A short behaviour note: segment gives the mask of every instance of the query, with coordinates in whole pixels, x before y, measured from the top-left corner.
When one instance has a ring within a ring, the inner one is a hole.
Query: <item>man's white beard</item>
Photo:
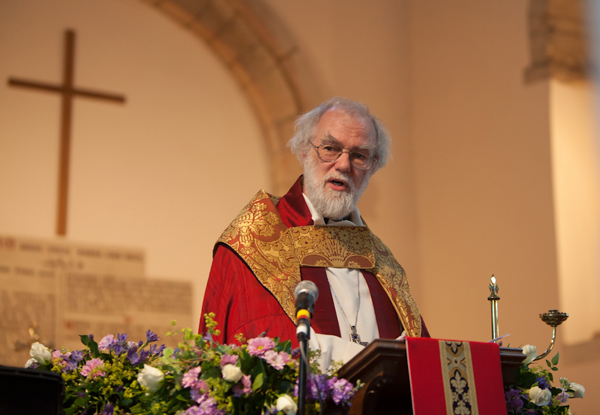
[[[348,215],[355,209],[359,199],[368,185],[370,174],[366,174],[359,189],[356,188],[350,176],[344,172],[336,171],[329,173],[319,182],[316,178],[317,168],[320,161],[313,158],[307,161],[304,166],[304,192],[307,196],[317,211],[326,218],[338,220]],[[338,191],[328,188],[327,183],[332,179],[343,180],[349,186],[349,191]]]

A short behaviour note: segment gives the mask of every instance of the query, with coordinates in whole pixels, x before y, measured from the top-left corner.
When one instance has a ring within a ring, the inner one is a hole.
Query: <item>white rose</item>
[[[37,365],[37,360],[33,358],[31,358],[26,362],[25,367],[26,368],[30,368],[35,365]]]
[[[138,374],[137,379],[139,384],[145,387],[151,392],[156,392],[160,388],[160,384],[164,378],[163,372],[158,369],[151,366],[145,364],[141,372]]]
[[[579,384],[574,382],[570,382],[570,386],[569,388],[573,390],[573,393],[570,393],[570,397],[575,398],[582,398],[584,397],[585,389],[582,385]]]
[[[283,411],[287,415],[295,415],[297,411],[297,405],[292,398],[288,395],[283,395],[278,398],[276,406],[279,412]]]
[[[232,364],[227,364],[223,367],[222,371],[222,375],[224,380],[236,383],[242,378],[242,372],[240,368]]]
[[[536,346],[532,345],[525,345],[522,350],[522,353],[526,356],[522,363],[524,364],[528,364],[532,362],[537,356],[537,350]]]
[[[536,386],[529,390],[529,400],[538,406],[545,406],[549,404],[552,398],[552,394],[550,389],[542,389]]]
[[[38,342],[32,344],[30,351],[30,356],[36,360],[38,364],[43,365],[51,362],[52,356],[48,348],[42,344]]]

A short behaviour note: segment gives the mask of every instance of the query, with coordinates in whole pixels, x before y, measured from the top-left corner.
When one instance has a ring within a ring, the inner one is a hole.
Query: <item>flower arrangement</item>
[[[532,415],[571,415],[569,405],[565,405],[570,398],[583,398],[585,391],[584,387],[574,382],[570,382],[564,378],[559,379],[559,387],[553,386],[554,378],[553,372],[558,370],[557,366],[559,359],[558,353],[550,360],[546,360],[546,368],[539,366],[529,367],[537,355],[536,346],[527,345],[522,348],[525,358],[519,370],[515,384],[506,388],[505,396],[508,414],[513,415],[519,414]]]
[[[25,366],[60,373],[65,381],[64,411],[66,415],[79,414],[90,415],[139,414],[211,415],[264,414],[296,414],[298,402],[298,389],[299,353],[292,351],[290,341],[280,342],[277,338],[261,337],[248,340],[239,337],[240,345],[221,345],[213,341],[213,335],[218,335],[213,313],[205,316],[208,330],[204,335],[193,334],[190,329],[181,329],[182,340],[175,349],[154,344],[159,340],[156,334],[148,330],[145,341],[133,342],[128,340],[126,334],[106,335],[97,344],[93,335],[80,336],[85,349],[73,351],[63,349],[51,351],[39,343],[33,344],[30,353],[32,357]],[[333,365],[328,373],[322,374],[316,362],[318,355],[310,352],[310,366],[314,375],[308,378],[306,413],[318,413],[325,404],[348,406],[360,384],[356,386],[335,376],[338,365]],[[177,336],[178,332],[172,331],[167,336]]]

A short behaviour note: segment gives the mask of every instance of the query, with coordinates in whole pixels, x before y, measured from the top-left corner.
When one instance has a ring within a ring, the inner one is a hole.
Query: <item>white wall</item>
[[[4,79],[0,98],[0,233],[54,238],[58,158],[60,99],[56,95],[7,86],[7,78],[14,77],[57,83],[62,79],[63,31],[69,27],[77,32],[75,78],[77,86],[124,94],[128,100],[124,106],[77,98],[74,104],[70,195],[67,240],[138,247],[146,250],[147,274],[151,277],[193,281],[195,293],[195,316],[199,316],[202,296],[211,260],[212,245],[228,223],[259,188],[269,188],[269,179],[261,133],[253,114],[237,84],[204,44],[143,3],[133,0],[3,0],[0,4],[0,79]]]

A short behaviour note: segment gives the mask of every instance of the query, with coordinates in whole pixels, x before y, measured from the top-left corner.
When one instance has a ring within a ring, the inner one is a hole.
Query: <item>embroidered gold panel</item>
[[[300,266],[329,267],[363,269],[375,275],[390,298],[406,331],[409,336],[417,337],[421,336],[421,323],[420,314],[412,296],[405,273],[384,244],[365,227],[335,227],[311,226],[288,228],[283,224],[276,208],[278,199],[261,190],[246,206],[221,236],[217,243],[223,243],[235,250],[246,263],[263,286],[275,296],[288,316],[295,322],[295,305],[293,293],[295,286],[301,281]]]
[[[479,415],[478,409],[475,384],[470,346],[468,342],[439,341],[439,346],[446,405],[446,414]]]
[[[364,269],[372,269],[375,265],[370,232],[367,227],[323,226],[306,226],[302,227],[288,228],[294,242],[294,249],[301,266]]]

